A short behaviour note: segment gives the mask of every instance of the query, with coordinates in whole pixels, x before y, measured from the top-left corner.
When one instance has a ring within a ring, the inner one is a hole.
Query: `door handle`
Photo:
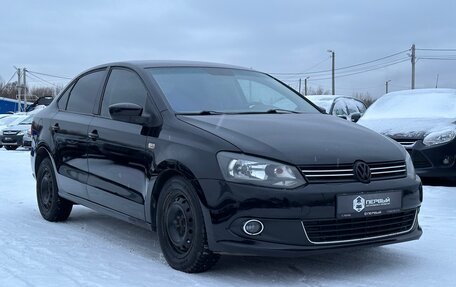
[[[99,137],[97,130],[93,130],[93,131],[88,133],[88,137],[93,140],[97,140]]]
[[[60,130],[59,124],[57,123],[55,123],[52,127],[52,131],[57,132]]]

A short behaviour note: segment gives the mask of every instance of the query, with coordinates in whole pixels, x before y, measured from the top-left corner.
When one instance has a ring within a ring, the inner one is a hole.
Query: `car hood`
[[[446,118],[404,118],[382,119],[365,119],[361,118],[357,123],[386,136],[398,139],[422,139],[430,133],[436,131],[438,131],[456,127],[455,123],[456,119]]]
[[[30,129],[31,127],[31,125],[15,125],[11,126],[7,126],[2,129],[4,131],[26,131]]]
[[[238,115],[178,116],[181,120],[211,133],[229,142],[239,148],[242,152],[292,163],[296,165],[352,163],[359,159],[368,162],[378,162],[404,159],[404,152],[403,148],[389,139],[368,129],[330,115],[314,114],[241,114]]]

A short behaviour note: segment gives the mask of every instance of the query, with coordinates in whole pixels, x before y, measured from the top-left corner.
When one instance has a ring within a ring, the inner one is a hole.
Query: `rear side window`
[[[103,80],[104,70],[90,73],[83,76],[79,79],[71,90],[67,106],[67,111],[89,114],[92,113],[95,101],[96,101],[98,93],[102,80]]]
[[[110,74],[106,87],[101,109],[101,116],[110,118],[109,110],[109,106],[118,103],[134,103],[146,109],[147,91],[138,75],[132,71],[124,69],[113,69]]]
[[[347,108],[344,101],[340,100],[337,100],[334,105],[333,112],[333,114],[338,116],[341,115],[348,115],[347,110]]]
[[[349,114],[358,113],[358,109],[356,105],[356,101],[351,99],[344,99],[346,103],[348,110],[348,112]]]
[[[58,100],[58,104],[57,102],[58,108],[60,110],[65,110],[66,108],[69,96],[71,90],[74,85],[71,85]]]
[[[356,100],[356,104],[358,109],[360,113],[364,113],[366,111],[366,107],[365,107],[364,103],[357,101]]]

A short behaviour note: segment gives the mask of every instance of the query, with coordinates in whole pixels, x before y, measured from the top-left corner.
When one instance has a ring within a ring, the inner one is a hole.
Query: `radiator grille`
[[[302,173],[306,178],[309,183],[343,182],[356,181],[353,170],[353,164],[340,164],[338,165],[331,165],[301,166],[300,168]],[[395,162],[372,163],[368,163],[371,171],[371,180],[381,180],[388,179],[405,177],[407,173],[405,161],[393,161]]]
[[[334,243],[349,241],[365,240],[374,238],[385,237],[409,232],[413,228],[418,210],[410,210],[403,212],[377,216],[348,219],[336,219],[324,220],[302,221],[303,228],[309,241],[317,244]]]

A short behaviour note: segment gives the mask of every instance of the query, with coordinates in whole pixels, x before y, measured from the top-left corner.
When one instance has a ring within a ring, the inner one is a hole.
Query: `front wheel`
[[[164,256],[170,266],[174,269],[189,273],[194,273],[203,272],[211,268],[218,260],[220,256],[209,250],[207,244],[207,237],[202,213],[199,200],[197,196],[194,188],[189,181],[182,177],[176,176],[168,180],[163,187],[158,201],[157,210],[157,230],[161,248]]]
[[[53,166],[49,158],[46,158],[40,163],[37,174],[37,183],[36,187],[38,207],[43,218],[52,222],[65,221],[69,216],[72,209],[73,203],[63,198],[58,195],[58,188],[54,171]]]

